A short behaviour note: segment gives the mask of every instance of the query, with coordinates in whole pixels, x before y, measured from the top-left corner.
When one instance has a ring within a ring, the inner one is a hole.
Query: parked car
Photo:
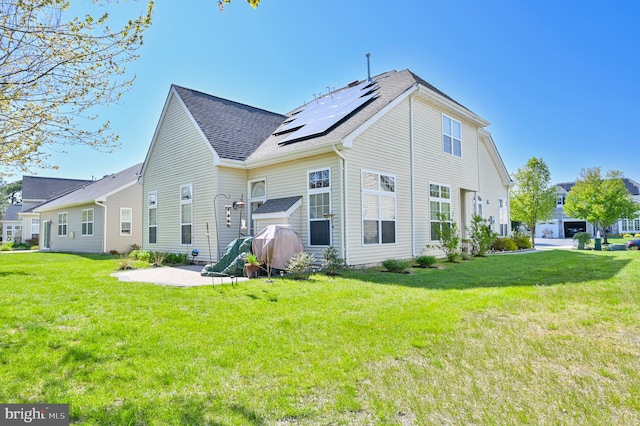
[[[627,242],[627,249],[632,250],[636,250],[640,249],[640,239],[634,239],[636,240],[631,240]]]

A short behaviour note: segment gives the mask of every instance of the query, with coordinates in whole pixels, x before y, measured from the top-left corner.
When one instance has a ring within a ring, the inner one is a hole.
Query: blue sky
[[[542,157],[549,166],[554,182],[574,181],[583,167],[601,166],[604,172],[615,169],[639,181],[640,141],[633,133],[640,115],[640,3],[632,0],[609,2],[582,0],[549,1],[405,0],[386,1],[340,0],[307,1],[293,0],[266,0],[254,11],[244,0],[236,0],[219,14],[215,0],[191,0],[187,2],[157,0],[152,28],[147,31],[140,58],[128,68],[138,76],[132,90],[125,95],[121,104],[99,109],[100,116],[109,120],[121,138],[122,148],[109,155],[84,147],[67,147],[69,154],[54,153],[51,162],[60,166],[59,170],[39,170],[38,175],[89,179],[118,171],[144,159],[172,83],[282,114],[312,99],[314,94],[367,76],[365,53],[371,52],[371,74],[408,68],[491,123],[489,128],[511,175],[531,157]],[[112,3],[107,7],[117,14],[126,10]],[[145,4],[133,3],[124,7],[142,10]]]

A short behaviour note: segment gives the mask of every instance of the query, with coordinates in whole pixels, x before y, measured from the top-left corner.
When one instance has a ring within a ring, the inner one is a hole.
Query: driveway
[[[571,249],[575,248],[573,239],[569,238],[559,239],[561,238],[534,238],[535,245],[535,249],[538,250],[561,249]]]

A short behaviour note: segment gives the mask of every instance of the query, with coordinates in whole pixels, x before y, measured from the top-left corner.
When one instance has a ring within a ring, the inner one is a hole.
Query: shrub
[[[419,267],[424,268],[429,268],[435,265],[437,261],[437,260],[435,256],[423,255],[417,257],[416,256],[415,262]]]
[[[158,267],[163,266],[166,260],[166,254],[162,252],[154,252],[152,253],[151,254],[151,262],[154,266]]]
[[[496,251],[515,251],[519,249],[516,243],[512,238],[506,237],[499,237],[494,240],[492,244],[492,249]]]
[[[346,266],[345,261],[339,257],[338,252],[332,245],[326,249],[322,251],[323,259],[322,265],[326,275],[332,276],[337,275],[339,271],[343,270]]]
[[[165,257],[165,263],[172,265],[178,265],[187,264],[188,262],[188,255],[185,253],[164,253]]]
[[[137,251],[141,250],[141,246],[137,244],[132,244],[131,246],[131,250],[129,251]]]
[[[583,250],[588,246],[591,241],[591,235],[587,232],[579,232],[575,234],[574,233],[573,240],[579,241],[578,242],[578,249]]]
[[[145,250],[133,250],[129,253],[129,257],[133,259],[142,261],[146,262],[150,262],[151,260],[151,253]]]
[[[292,275],[292,278],[304,280],[308,279],[310,274],[312,270],[312,266],[315,259],[314,255],[303,252],[299,252],[294,255],[288,262],[286,268],[287,272]]]
[[[453,221],[448,222],[449,216],[440,213],[440,220],[442,221],[439,228],[437,228],[436,232],[439,244],[435,246],[443,251],[448,262],[454,262],[460,251],[460,247],[459,247],[461,239],[458,230],[457,223]],[[427,248],[431,248],[431,245],[427,245]]]
[[[404,260],[392,259],[388,259],[382,262],[383,267],[390,272],[395,273],[402,273],[406,271],[412,264],[408,261]]]
[[[110,250],[109,254],[110,253],[112,255],[117,255],[120,253],[116,250]]]
[[[133,267],[134,259],[126,255],[121,255],[118,262],[118,269],[121,270],[126,270],[133,269]]]
[[[13,243],[12,249],[15,250],[29,250],[31,247],[31,245],[26,243],[27,242],[21,242],[19,243]]]
[[[462,260],[472,260],[472,258],[471,254],[464,252],[460,254],[462,255],[461,256]]]
[[[491,245],[496,235],[490,228],[489,221],[478,215],[474,215],[472,219],[470,230],[470,238],[474,251],[477,256],[485,256],[487,251],[491,248]]]
[[[515,232],[512,237],[513,241],[516,243],[517,249],[528,249],[532,248],[532,243],[530,237],[530,235],[526,235],[522,233],[516,232]]]
[[[12,243],[8,243],[0,246],[0,251],[12,251]]]

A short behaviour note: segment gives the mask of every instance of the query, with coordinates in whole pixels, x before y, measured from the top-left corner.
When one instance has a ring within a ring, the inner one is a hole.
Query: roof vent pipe
[[[367,63],[367,81],[370,82],[371,82],[370,65],[370,53],[366,53]]]

